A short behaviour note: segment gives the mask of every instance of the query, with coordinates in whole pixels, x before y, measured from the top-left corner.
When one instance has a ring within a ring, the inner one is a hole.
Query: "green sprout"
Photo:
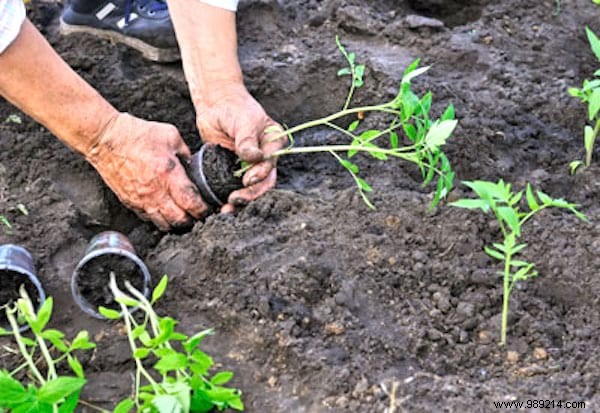
[[[270,141],[289,139],[289,146],[270,155],[267,159],[277,158],[286,155],[306,153],[328,152],[346,169],[353,179],[363,200],[371,208],[375,208],[366,194],[374,191],[367,181],[359,176],[359,167],[350,160],[359,152],[367,153],[378,160],[386,161],[393,157],[416,164],[421,171],[424,187],[437,177],[436,191],[431,206],[432,208],[451,190],[454,177],[449,160],[441,149],[453,132],[457,125],[453,106],[449,105],[438,120],[431,119],[429,114],[432,104],[432,93],[428,92],[422,97],[417,96],[411,89],[411,81],[427,71],[429,67],[419,67],[419,60],[414,61],[404,72],[397,96],[389,102],[359,107],[350,107],[355,90],[364,84],[363,76],[365,71],[365,66],[356,62],[355,54],[347,51],[338,38],[336,38],[337,46],[349,65],[338,72],[338,76],[351,76],[351,83],[348,95],[341,111],[282,131],[276,127],[270,128],[264,132],[271,136]],[[294,147],[294,133],[316,127],[327,127],[344,135],[351,142],[344,144],[301,147]],[[384,129],[369,129],[358,132],[361,120],[367,113],[380,113],[392,117],[388,127]],[[357,117],[346,129],[333,122],[349,115]],[[236,176],[240,176],[251,167],[247,165],[236,172]],[[407,142],[406,146],[400,145],[403,140]],[[380,142],[381,138],[387,138],[385,142]]]
[[[229,408],[240,411],[244,409],[239,390],[223,386],[233,378],[232,372],[219,372],[209,377],[209,371],[214,363],[211,357],[199,349],[202,340],[213,332],[211,329],[189,336],[175,330],[178,323],[174,318],[158,316],[153,307],[166,290],[168,281],[167,276],[163,277],[153,292],[150,301],[126,281],[127,294],[119,289],[116,282],[115,275],[111,272],[110,288],[121,308],[121,312],[101,307],[98,311],[107,318],[116,320],[123,317],[132,354],[136,364],[135,385],[133,395],[119,403],[115,408],[114,413],[125,413],[133,410],[144,413],[207,413],[215,409],[222,410]],[[142,311],[141,323],[131,312],[135,307]],[[144,365],[154,363],[151,370]]]
[[[570,164],[570,171],[573,175],[580,166],[584,166],[589,167],[591,164],[594,144],[600,130],[600,119],[599,115],[600,105],[600,69],[593,74],[597,78],[593,80],[584,80],[582,88],[569,88],[569,94],[580,99],[585,104],[588,106],[588,120],[595,126],[586,125],[584,129],[584,139],[585,159],[572,161]],[[592,51],[600,62],[600,40],[593,31],[586,27],[586,32]]]
[[[541,191],[536,191],[537,197],[528,183],[525,191],[513,192],[510,184],[501,180],[497,183],[485,181],[468,181],[462,182],[474,191],[480,198],[472,199],[461,199],[449,205],[456,207],[470,209],[480,209],[485,213],[492,212],[499,225],[503,238],[503,243],[494,243],[490,246],[486,246],[484,250],[491,257],[504,263],[503,271],[498,273],[503,277],[503,297],[500,345],[505,345],[506,341],[509,303],[510,294],[519,281],[525,281],[538,275],[534,264],[523,260],[514,259],[518,254],[523,251],[527,244],[521,244],[517,242],[522,233],[522,226],[536,214],[549,207],[565,209],[580,219],[587,222],[586,216],[577,210],[578,205],[566,201],[562,199],[553,199]],[[524,192],[528,210],[521,210],[521,202]]]
[[[0,216],[0,224],[4,225],[8,230],[12,229],[12,225],[11,224],[5,216],[1,215]]]
[[[0,329],[0,336],[13,335],[24,362],[12,371],[0,370],[0,412],[4,409],[14,412],[67,413],[74,412],[78,404],[84,402],[79,399],[80,392],[86,382],[83,367],[75,355],[74,351],[94,349],[95,345],[89,339],[87,331],[80,331],[71,342],[67,341],[64,334],[58,330],[46,327],[52,315],[53,305],[53,298],[46,299],[37,312],[24,287],[20,288],[20,297],[14,305],[2,306],[12,330]],[[25,337],[21,334],[19,320],[23,320],[33,333],[33,339]],[[58,375],[59,366],[62,370],[62,364],[66,364],[75,376]],[[16,378],[25,369],[27,380],[21,381]]]

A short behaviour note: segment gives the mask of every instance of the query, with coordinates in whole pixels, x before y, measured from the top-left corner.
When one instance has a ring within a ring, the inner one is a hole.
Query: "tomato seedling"
[[[593,74],[597,78],[593,80],[584,80],[582,88],[569,88],[569,94],[580,99],[588,107],[588,120],[595,126],[586,125],[584,129],[584,139],[585,159],[572,161],[570,164],[570,171],[573,175],[579,167],[584,166],[588,167],[591,165],[594,146],[595,141],[600,131],[600,119],[599,115],[600,107],[600,69]],[[592,50],[597,59],[600,61],[600,40],[589,27],[586,27],[586,34]]]
[[[80,331],[71,342],[67,341],[64,334],[58,330],[46,328],[53,311],[53,298],[47,298],[37,312],[23,286],[20,291],[20,297],[13,306],[5,306],[6,315],[12,329],[11,331],[0,328],[0,336],[13,335],[24,362],[12,371],[0,371],[0,410],[5,409],[16,412],[73,413],[80,402],[79,397],[82,388],[86,382],[83,367],[74,353],[77,350],[87,350],[95,348],[95,344],[90,341],[87,331]],[[33,333],[33,339],[25,337],[20,333],[18,320],[24,320]],[[75,376],[58,375],[57,369],[66,363]],[[22,370],[27,370],[27,381],[22,382],[15,378]]]
[[[167,276],[163,277],[153,292],[150,301],[126,281],[127,294],[117,287],[115,275],[111,273],[110,288],[121,308],[121,312],[101,307],[98,312],[108,319],[119,319],[123,317],[132,354],[136,364],[135,385],[132,397],[123,400],[116,407],[113,413],[125,413],[133,410],[144,413],[189,413],[207,413],[215,409],[222,410],[229,408],[242,411],[244,406],[241,400],[241,392],[237,389],[225,387],[234,375],[230,372],[219,372],[209,377],[209,371],[214,363],[211,357],[199,349],[202,339],[213,333],[211,329],[189,336],[175,330],[178,321],[170,317],[159,317],[152,306],[164,295],[168,281]],[[142,313],[141,322],[130,311],[137,307]],[[144,365],[154,362],[151,370]],[[148,384],[142,386],[142,379]]]
[[[480,198],[472,199],[463,199],[450,203],[451,206],[470,209],[480,209],[485,213],[492,212],[499,225],[503,238],[502,243],[494,243],[490,246],[485,246],[485,252],[491,257],[504,263],[503,270],[500,274],[503,278],[503,297],[500,345],[504,345],[506,341],[509,301],[510,294],[517,283],[521,281],[525,281],[538,275],[535,269],[535,264],[514,258],[528,245],[516,243],[522,234],[522,226],[536,214],[550,207],[565,209],[580,219],[587,222],[586,216],[577,210],[578,205],[566,201],[562,199],[553,199],[542,191],[538,191],[534,194],[532,187],[528,184],[525,191],[513,192],[510,184],[501,180],[496,183],[485,181],[468,181],[462,182],[474,191]],[[521,210],[521,205],[524,192],[527,205],[529,210]]]
[[[363,200],[371,208],[375,207],[366,195],[373,190],[366,180],[359,176],[359,167],[350,160],[359,152],[364,152],[381,161],[397,158],[416,164],[421,172],[424,186],[428,184],[437,176],[437,185],[431,207],[435,206],[451,190],[454,177],[449,160],[441,149],[453,132],[457,125],[453,106],[449,105],[438,120],[430,119],[430,111],[432,104],[432,93],[428,92],[422,97],[417,96],[411,89],[411,81],[427,71],[429,67],[419,67],[419,59],[415,60],[404,72],[397,96],[389,102],[361,107],[350,107],[355,90],[364,84],[363,76],[366,66],[356,63],[355,53],[349,53],[337,38],[338,48],[347,61],[348,66],[339,71],[338,76],[351,76],[351,85],[342,110],[336,113],[292,127],[284,131],[274,128],[265,131],[271,141],[288,138],[289,146],[270,155],[268,159],[294,154],[324,152],[330,153],[351,175]],[[300,147],[294,147],[294,134],[314,127],[327,127],[344,135],[351,141],[347,144]],[[380,113],[393,117],[386,129],[370,129],[358,132],[362,118],[369,113]],[[346,129],[333,122],[349,115],[357,117]],[[240,176],[252,165],[244,165],[235,175]],[[379,141],[384,137],[388,137],[385,143]],[[402,146],[403,140],[407,142],[406,146]],[[403,132],[405,140],[400,136]]]

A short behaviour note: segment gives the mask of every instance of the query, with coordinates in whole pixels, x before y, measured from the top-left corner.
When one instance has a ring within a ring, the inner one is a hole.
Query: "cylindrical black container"
[[[24,248],[20,246],[9,244],[4,245],[0,245],[0,307],[19,297],[19,289],[21,285],[25,285],[27,293],[35,306],[39,307],[45,301],[46,295],[41,283],[37,277],[33,258],[29,252]],[[6,319],[3,312],[0,316],[0,324],[5,324]],[[21,326],[20,331],[26,330],[29,326]],[[2,325],[3,328],[10,329],[9,325]]]
[[[198,152],[193,155],[188,169],[190,177],[198,188],[204,200],[211,205],[215,207],[220,207],[226,203],[228,195],[232,192],[243,187],[241,178],[235,177],[234,174],[239,167],[236,156],[230,151],[219,146],[210,144],[204,144]]]
[[[100,305],[119,310],[118,305],[114,302],[109,287],[110,273],[114,272],[119,288],[126,293],[128,293],[123,284],[127,280],[148,298],[150,293],[151,277],[149,270],[142,260],[138,257],[132,244],[126,236],[116,231],[105,231],[92,238],[86,249],[84,256],[80,261],[72,274],[71,285],[72,294],[75,301],[84,312],[96,318],[105,319],[97,310]],[[106,302],[99,302],[102,298]]]

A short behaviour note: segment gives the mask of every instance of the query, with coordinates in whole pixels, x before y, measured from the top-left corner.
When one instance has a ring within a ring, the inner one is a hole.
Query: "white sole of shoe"
[[[64,35],[69,35],[79,33],[87,33],[99,38],[126,45],[138,51],[147,59],[156,62],[174,62],[180,60],[180,55],[178,49],[162,49],[149,45],[141,40],[134,38],[125,36],[115,31],[92,28],[87,26],[71,25],[66,23],[60,18],[60,33]]]

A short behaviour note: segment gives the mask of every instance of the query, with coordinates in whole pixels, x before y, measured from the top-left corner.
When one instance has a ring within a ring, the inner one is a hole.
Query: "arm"
[[[184,70],[196,111],[199,130],[204,141],[218,144],[236,152],[241,159],[257,164],[244,175],[245,188],[230,195],[228,204],[223,210],[231,210],[235,206],[243,205],[265,193],[275,185],[276,171],[274,161],[262,161],[265,156],[285,146],[284,138],[273,142],[265,138],[265,130],[274,127],[280,128],[246,90],[237,54],[237,41],[235,13],[229,10],[209,5],[197,0],[169,0],[169,8],[181,51]]]
[[[188,215],[200,217],[206,208],[193,184],[187,178],[177,156],[190,157],[190,152],[173,126],[154,122],[147,122],[119,112],[82,79],[60,58],[32,24],[25,20],[16,39],[0,55],[0,94],[44,125],[62,141],[88,159],[123,203],[144,217],[152,220],[163,229],[190,221]]]

